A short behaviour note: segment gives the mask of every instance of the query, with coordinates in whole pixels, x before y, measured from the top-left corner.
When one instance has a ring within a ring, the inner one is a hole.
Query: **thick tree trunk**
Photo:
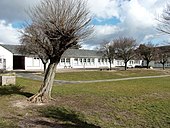
[[[48,66],[47,70],[46,70],[43,83],[40,88],[37,94],[34,95],[28,99],[29,101],[34,102],[46,102],[51,99],[53,98],[51,98],[51,94],[54,78],[55,76],[57,63],[56,62],[52,62],[52,64],[50,61],[50,64]]]

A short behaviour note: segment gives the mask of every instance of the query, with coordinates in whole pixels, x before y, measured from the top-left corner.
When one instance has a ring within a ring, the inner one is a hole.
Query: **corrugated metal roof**
[[[62,56],[62,58],[64,57],[68,57],[72,58],[70,57],[76,58],[81,57],[83,58],[88,57],[86,58],[90,57],[93,58],[97,57],[101,57],[103,55],[99,52],[94,50],[90,50],[78,49],[70,49],[66,50]]]
[[[19,49],[19,45],[10,45],[4,44],[0,44],[0,45],[15,55],[23,55],[19,52],[18,47]]]
[[[73,57],[74,58],[79,58],[77,57],[82,58],[80,57],[85,58],[92,57],[90,58],[101,57],[102,55],[102,53],[94,50],[90,50],[78,49],[69,49],[67,50],[63,53],[62,58],[69,58]],[[0,44],[1,46],[8,50],[15,55],[22,55],[19,51],[19,49],[18,51],[19,45],[12,45]]]

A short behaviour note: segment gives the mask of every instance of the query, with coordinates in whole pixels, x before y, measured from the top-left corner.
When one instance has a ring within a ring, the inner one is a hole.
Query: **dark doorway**
[[[13,67],[14,71],[16,69],[24,69],[25,71],[25,57],[23,56],[13,56]]]

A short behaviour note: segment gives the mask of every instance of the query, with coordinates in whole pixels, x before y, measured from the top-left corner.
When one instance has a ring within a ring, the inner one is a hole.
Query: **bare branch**
[[[170,33],[170,4],[167,4],[166,8],[164,9],[163,14],[159,17],[161,18],[157,19],[159,22],[159,26],[158,24],[157,30],[164,33],[169,35]]]

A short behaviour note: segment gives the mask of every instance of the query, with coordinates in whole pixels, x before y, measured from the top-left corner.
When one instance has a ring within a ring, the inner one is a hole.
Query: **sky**
[[[82,43],[83,49],[94,49],[100,45],[104,41],[110,41],[117,38],[122,37],[131,37],[137,40],[138,45],[142,43],[152,42],[156,44],[161,44],[166,41],[170,40],[170,36],[161,33],[156,30],[158,23],[157,19],[162,13],[168,2],[168,0],[88,0],[88,4],[92,17],[92,22],[91,22],[94,27],[94,32],[92,36],[88,39]],[[23,29],[22,24],[29,19],[27,18],[26,10],[36,4],[39,0],[0,0],[0,43],[7,44],[20,44],[19,39],[20,35],[19,31]]]

